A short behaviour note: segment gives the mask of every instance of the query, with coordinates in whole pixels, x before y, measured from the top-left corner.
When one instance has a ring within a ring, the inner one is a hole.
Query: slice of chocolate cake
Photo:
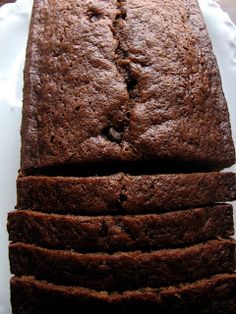
[[[11,212],[8,217],[8,224],[9,240],[15,242],[22,242],[35,244],[41,247],[59,249],[66,249],[81,252],[105,252],[145,250],[154,250],[163,248],[183,246],[212,239],[219,237],[226,238],[234,234],[232,206],[224,204],[200,208],[190,209],[158,215],[159,214],[135,215],[107,216],[80,216],[48,214],[26,210]]]
[[[205,279],[189,284],[183,284],[176,286],[166,288],[156,289],[147,288],[133,291],[126,291],[121,294],[116,292],[110,293],[103,291],[99,292],[79,287],[72,287],[58,286],[42,281],[38,281],[31,277],[13,277],[11,280],[11,297],[13,314],[44,314],[67,313],[75,313],[98,314],[102,313],[107,314],[154,314],[158,313],[185,314],[235,314],[236,302],[236,275],[223,274],[215,276],[209,279]]]
[[[33,176],[19,177],[17,181],[17,209],[28,209],[45,212],[89,215],[108,214],[114,213],[121,214],[154,213],[161,213],[175,209],[180,209],[204,205],[236,199],[236,179],[235,174],[231,173],[210,172],[209,173],[176,174],[148,175],[134,176],[122,174],[113,175],[101,177],[63,177]]]
[[[18,276],[25,275],[31,275],[40,280],[46,280],[53,283],[65,285],[80,286],[97,290],[121,291],[137,289],[147,287],[160,287],[178,284],[184,282],[190,282],[217,274],[222,273],[234,273],[234,267],[235,243],[231,240],[213,240],[204,244],[200,244],[180,249],[166,249],[158,251],[144,252],[118,252],[113,254],[99,253],[90,253],[84,254],[61,250],[51,250],[24,243],[16,243],[10,244],[9,254],[12,273]]]

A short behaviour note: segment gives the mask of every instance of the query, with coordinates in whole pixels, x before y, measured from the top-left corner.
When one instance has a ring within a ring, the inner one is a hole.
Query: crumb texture
[[[22,243],[21,242],[10,244],[9,253],[11,272],[17,276],[26,275],[31,275],[40,280],[45,280],[57,284],[76,286],[80,286],[97,290],[116,291],[120,291],[131,290],[148,287],[158,287],[169,286],[187,282],[191,282],[220,273],[233,273],[234,269],[234,262],[235,246],[234,241],[226,240],[213,240],[203,244],[199,244],[181,249],[174,249],[154,251],[145,253],[137,251],[131,252],[118,252],[113,254],[99,253],[91,253],[85,254],[69,251],[51,250],[38,247],[34,245]]]
[[[211,173],[206,173],[151,175],[132,176],[121,173],[115,175],[100,177],[83,177],[85,178],[67,177],[31,176],[23,177],[19,177],[17,183],[17,209],[28,209],[51,213],[69,213],[79,215],[119,214],[162,213],[174,210],[212,204],[236,199],[236,178],[234,173],[209,172]]]
[[[138,250],[147,251],[164,248],[183,246],[216,238],[227,238],[234,234],[233,219],[233,211],[231,205],[217,205],[204,208],[199,208],[179,211],[160,215],[156,214],[121,216],[100,216],[96,217],[48,214],[26,210],[16,211],[9,214],[8,219],[8,229],[10,241],[30,243],[38,245],[42,247],[56,249],[66,249],[81,252],[102,252],[133,251]]]
[[[209,279],[205,279],[194,283],[161,289],[153,289],[149,288],[133,291],[126,291],[121,294],[115,293],[98,292],[78,287],[72,287],[56,286],[43,281],[38,281],[31,277],[13,277],[11,281],[11,295],[14,314],[49,314],[82,311],[91,314],[103,313],[107,314],[111,313],[118,314],[122,313],[127,314],[152,314],[157,313],[188,314],[210,314],[214,313],[221,314],[234,314],[236,305],[236,296],[235,292],[236,286],[236,275],[230,275],[225,274],[215,276]]]

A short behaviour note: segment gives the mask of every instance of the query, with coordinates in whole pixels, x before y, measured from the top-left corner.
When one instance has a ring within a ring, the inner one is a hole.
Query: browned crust
[[[94,162],[113,160],[139,160],[148,159],[191,162],[219,169],[234,163],[235,155],[230,128],[228,111],[223,94],[217,65],[199,8],[196,0],[176,0],[174,7],[170,1],[157,0],[153,1],[139,0],[139,8],[134,0],[118,3],[114,0],[110,1],[94,1],[92,6],[89,0],[79,2],[75,1],[36,0],[34,5],[28,45],[25,72],[24,103],[22,129],[22,168],[26,169],[63,164]]]

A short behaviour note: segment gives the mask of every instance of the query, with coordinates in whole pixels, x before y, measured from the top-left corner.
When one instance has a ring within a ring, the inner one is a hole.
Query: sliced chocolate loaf
[[[117,0],[34,0],[24,76],[21,165],[17,186],[17,211],[9,215],[8,227],[11,243],[9,249],[11,272],[15,275],[10,282],[13,314],[91,313],[136,314],[141,313],[202,314],[207,313],[227,314],[235,312],[236,298],[235,294],[236,280],[234,273],[235,242],[229,238],[233,233],[232,206],[219,203],[236,199],[236,174],[216,172],[235,163],[235,155],[227,107],[216,62],[197,0]]]
[[[117,214],[156,213],[160,213],[172,210],[199,206],[236,199],[236,179],[235,174],[231,173],[209,172],[211,173],[173,174],[151,175],[135,176],[120,174],[101,177],[61,177],[33,176],[19,177],[17,181],[17,209],[28,209],[45,212],[89,215],[119,213]]]
[[[223,94],[217,65],[198,4],[196,0],[175,0],[175,4],[171,1],[156,0],[152,1],[140,0],[138,5],[136,0],[116,1],[35,0],[28,45],[24,81],[24,101],[22,131],[22,169],[31,169],[48,166],[93,162],[146,160],[167,160],[171,163],[186,162],[207,167],[221,169],[234,163],[235,157],[226,102]]]
[[[11,297],[13,314],[45,314],[66,313],[107,314],[152,314],[156,313],[187,314],[235,314],[236,302],[236,275],[222,274],[224,275],[217,275],[209,279],[204,279],[193,283],[171,287],[158,289],[147,288],[133,291],[126,291],[121,294],[117,293],[98,292],[91,290],[78,287],[72,287],[58,286],[42,281],[38,281],[31,277],[13,277],[11,280]]]
[[[12,273],[18,276],[25,275],[31,275],[40,280],[45,280],[57,284],[79,286],[98,290],[121,291],[146,287],[159,287],[177,284],[184,282],[192,282],[199,279],[221,273],[234,273],[234,264],[235,245],[234,241],[228,240],[214,240],[206,243],[192,246],[181,249],[167,249],[143,253],[138,251],[125,253],[121,252],[112,254],[100,253],[91,253],[83,254],[70,251],[44,249],[31,244],[19,243],[10,244],[9,254]]]
[[[233,210],[231,205],[222,204],[203,208],[190,209],[158,215],[156,214],[139,215],[105,216],[98,216],[94,217],[48,214],[26,210],[17,211],[9,213],[8,218],[8,224],[9,240],[15,242],[22,242],[35,244],[39,246],[48,248],[73,250],[81,252],[112,252],[119,251],[152,250],[171,247],[185,246],[191,244],[219,237],[226,238],[234,234],[233,217]]]

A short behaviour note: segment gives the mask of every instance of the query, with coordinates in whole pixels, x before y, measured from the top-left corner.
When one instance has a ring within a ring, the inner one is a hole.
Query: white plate
[[[8,237],[6,229],[7,212],[13,210],[16,202],[16,194],[15,183],[18,167],[19,169],[20,143],[20,134],[21,106],[23,79],[23,67],[30,15],[32,4],[32,0],[19,0],[14,4],[9,4],[1,7],[0,12],[0,117],[0,145],[1,149],[0,160],[0,314],[11,314],[10,304],[9,281],[10,277],[8,257]],[[214,50],[218,60],[222,78],[224,91],[228,102],[234,138],[236,141],[236,89],[235,85],[236,79],[236,28],[229,18],[219,7],[213,0],[199,0],[209,31],[213,44]]]

